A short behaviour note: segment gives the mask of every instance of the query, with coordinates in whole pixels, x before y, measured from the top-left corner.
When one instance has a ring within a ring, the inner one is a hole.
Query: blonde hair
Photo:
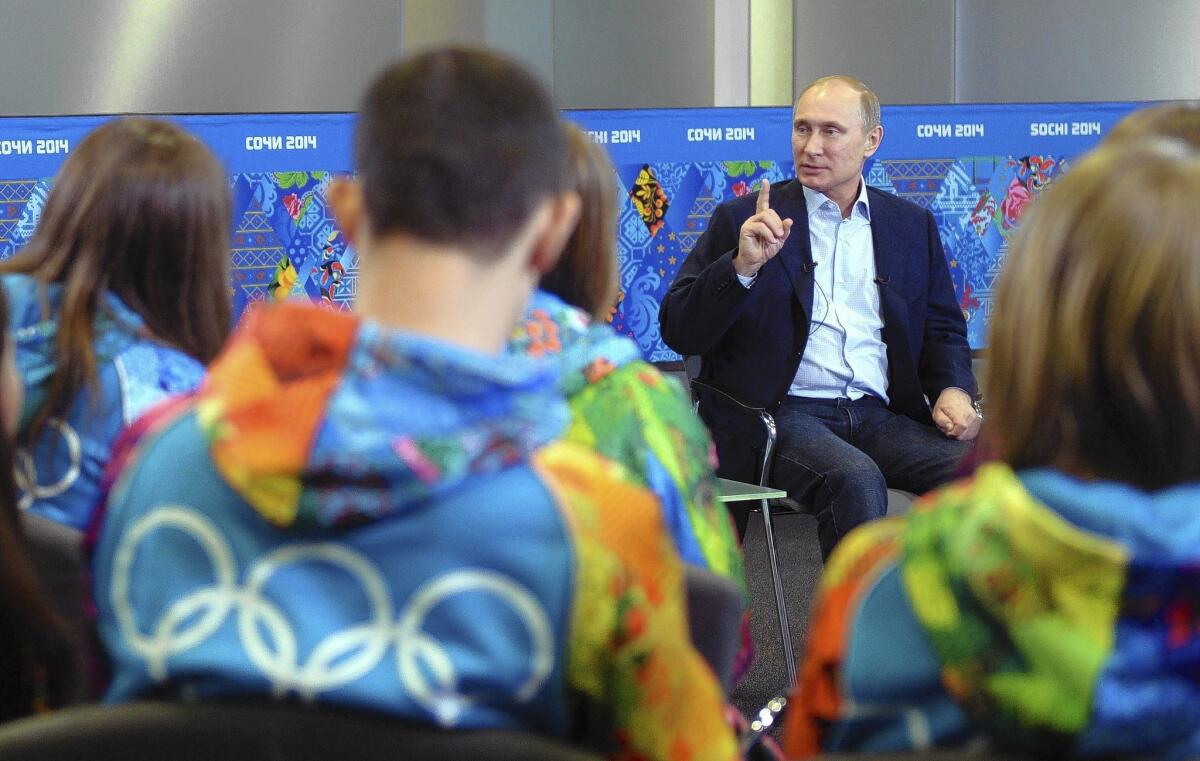
[[[880,102],[876,94],[862,81],[850,75],[837,74],[818,78],[806,86],[797,98],[796,103],[810,90],[836,82],[841,83],[860,95],[860,114],[864,132],[868,132],[881,124],[881,111]]]
[[[1117,142],[1136,140],[1142,140],[1153,137],[1173,138],[1187,142],[1192,148],[1200,149],[1200,106],[1187,104],[1164,104],[1134,111],[1120,120],[1104,138],[1103,144],[1107,145]]]
[[[1200,194],[1200,158],[1181,141],[1160,141],[1106,145],[1084,159],[1040,198],[1024,221],[1000,281],[989,339],[989,365],[985,380],[991,443],[999,457],[1016,468],[1053,466],[1081,476],[1116,480],[1152,490],[1200,477],[1200,220],[1195,207]]]
[[[615,304],[618,286],[616,229],[617,225],[617,191],[613,167],[604,149],[596,145],[580,128],[565,122],[563,128],[567,138],[570,187],[581,196],[581,211],[579,220],[554,269],[542,277],[539,287],[558,296],[568,303],[586,311],[596,320],[606,320]]]

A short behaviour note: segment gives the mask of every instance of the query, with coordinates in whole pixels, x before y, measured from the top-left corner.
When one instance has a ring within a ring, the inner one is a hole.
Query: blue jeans
[[[819,540],[823,556],[827,558],[838,541],[856,526],[886,514],[888,486],[921,494],[949,481],[969,447],[968,443],[950,439],[934,428],[888,410],[881,400],[870,396],[859,399],[814,399],[788,396],[776,414],[778,438],[771,483],[778,488],[787,490],[790,497],[813,512],[817,519]]]

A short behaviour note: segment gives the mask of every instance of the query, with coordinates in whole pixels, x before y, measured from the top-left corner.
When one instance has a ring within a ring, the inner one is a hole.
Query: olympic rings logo
[[[553,668],[555,647],[551,622],[533,594],[507,576],[485,569],[460,569],[433,578],[420,586],[397,616],[386,579],[366,557],[344,545],[332,542],[296,544],[276,549],[255,560],[240,585],[235,557],[215,524],[192,509],[177,504],[157,508],[134,523],[122,539],[114,558],[110,595],[118,627],[131,648],[145,660],[151,679],[165,681],[169,657],[196,647],[213,635],[231,614],[236,616],[236,632],[249,661],[268,678],[277,697],[293,691],[306,700],[353,682],[371,672],[394,645],[397,675],[407,694],[445,726],[454,726],[474,701],[470,695],[461,694],[454,665],[444,645],[423,630],[431,612],[442,603],[465,592],[485,592],[506,604],[524,625],[532,643],[527,677],[512,692],[516,702],[530,702],[547,680]],[[331,565],[355,579],[371,609],[367,619],[325,637],[303,658],[293,628],[280,608],[264,594],[264,587],[279,569],[304,562]],[[140,630],[129,594],[137,548],[149,535],[165,528],[183,532],[193,539],[208,558],[214,581],[169,603],[149,632]]]
[[[59,446],[65,446],[68,458],[68,468],[57,480],[47,484],[40,483],[37,467],[32,455],[27,449],[22,448],[16,454],[16,462],[14,473],[16,485],[21,493],[18,504],[19,508],[23,510],[29,509],[35,501],[57,497],[71,488],[79,478],[81,473],[82,453],[81,441],[77,432],[66,422],[57,418],[47,420],[46,431],[56,431],[63,441],[46,443],[50,452],[56,454]]]

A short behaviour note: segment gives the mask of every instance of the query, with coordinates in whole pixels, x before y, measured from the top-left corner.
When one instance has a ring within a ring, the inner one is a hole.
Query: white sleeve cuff
[[[749,276],[744,276],[737,273],[737,277],[742,286],[748,289],[752,287],[757,277],[757,272],[753,275]]]

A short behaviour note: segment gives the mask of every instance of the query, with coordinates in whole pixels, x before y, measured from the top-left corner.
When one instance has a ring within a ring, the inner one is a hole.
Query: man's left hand
[[[971,441],[978,435],[982,419],[976,412],[970,396],[963,390],[956,388],[946,388],[939,396],[932,410],[932,417],[935,424],[946,436],[964,441]]]

